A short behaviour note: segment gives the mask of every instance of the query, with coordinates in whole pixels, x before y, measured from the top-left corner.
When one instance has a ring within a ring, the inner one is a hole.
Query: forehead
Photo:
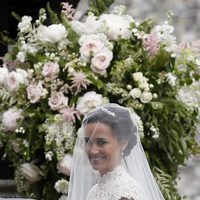
[[[90,123],[85,126],[85,137],[89,137],[93,136],[94,137],[109,138],[116,137],[113,134],[111,127],[105,124],[99,122],[97,123]]]

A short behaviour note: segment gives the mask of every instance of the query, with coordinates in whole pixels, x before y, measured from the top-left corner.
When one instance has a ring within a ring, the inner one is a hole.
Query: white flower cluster
[[[48,152],[50,151],[54,151],[56,154],[57,159],[60,160],[64,158],[65,152],[66,151],[72,148],[72,144],[74,139],[73,133],[74,135],[74,127],[71,123],[63,122],[60,115],[56,115],[54,118],[54,122],[48,122],[48,121],[42,126],[44,127],[47,134],[45,136],[46,149],[47,153],[46,154],[46,158],[49,160],[51,160],[53,155]],[[56,119],[55,118],[59,118],[56,122]]]
[[[156,139],[159,138],[160,132],[159,133],[159,128],[154,126],[155,125],[151,125],[150,130],[153,135],[152,134],[152,138]]]
[[[167,81],[168,81],[170,85],[174,87],[176,84],[177,78],[174,74],[170,73],[167,73],[166,75]]]
[[[176,41],[176,37],[171,34],[174,32],[174,27],[170,25],[168,21],[165,21],[164,25],[159,25],[155,26],[150,34],[154,33],[154,34],[159,42],[160,45],[163,46],[164,50],[171,53],[171,56],[174,56],[174,52],[177,47]],[[147,35],[143,37],[147,38],[149,36]]]
[[[141,99],[139,100],[143,103],[148,103],[152,100],[153,96],[151,92],[150,91],[150,87],[154,87],[152,85],[148,84],[148,79],[145,77],[144,77],[142,72],[137,72],[132,74],[133,80],[138,84],[138,88],[134,88],[129,92],[130,96],[134,99]]]

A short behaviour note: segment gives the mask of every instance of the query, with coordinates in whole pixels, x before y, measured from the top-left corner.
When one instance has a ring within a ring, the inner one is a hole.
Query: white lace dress
[[[119,166],[116,168],[111,172],[106,173],[106,174],[101,177],[100,178],[97,184],[91,188],[87,196],[87,200],[120,200],[121,198],[125,198],[129,200],[141,200],[140,196],[139,187],[136,181],[129,175],[127,173],[122,166]]]

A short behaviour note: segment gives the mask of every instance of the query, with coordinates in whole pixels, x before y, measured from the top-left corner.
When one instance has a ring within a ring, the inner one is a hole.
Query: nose
[[[95,143],[94,143],[88,146],[88,152],[90,155],[94,155],[98,153],[99,153],[99,149]]]

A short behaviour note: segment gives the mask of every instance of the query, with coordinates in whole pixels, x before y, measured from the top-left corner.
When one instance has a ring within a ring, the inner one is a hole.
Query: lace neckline
[[[113,171],[110,171],[106,173],[103,175],[99,175],[99,179],[98,182],[100,183],[104,183],[121,174],[124,172],[124,169],[122,165],[117,166]]]

